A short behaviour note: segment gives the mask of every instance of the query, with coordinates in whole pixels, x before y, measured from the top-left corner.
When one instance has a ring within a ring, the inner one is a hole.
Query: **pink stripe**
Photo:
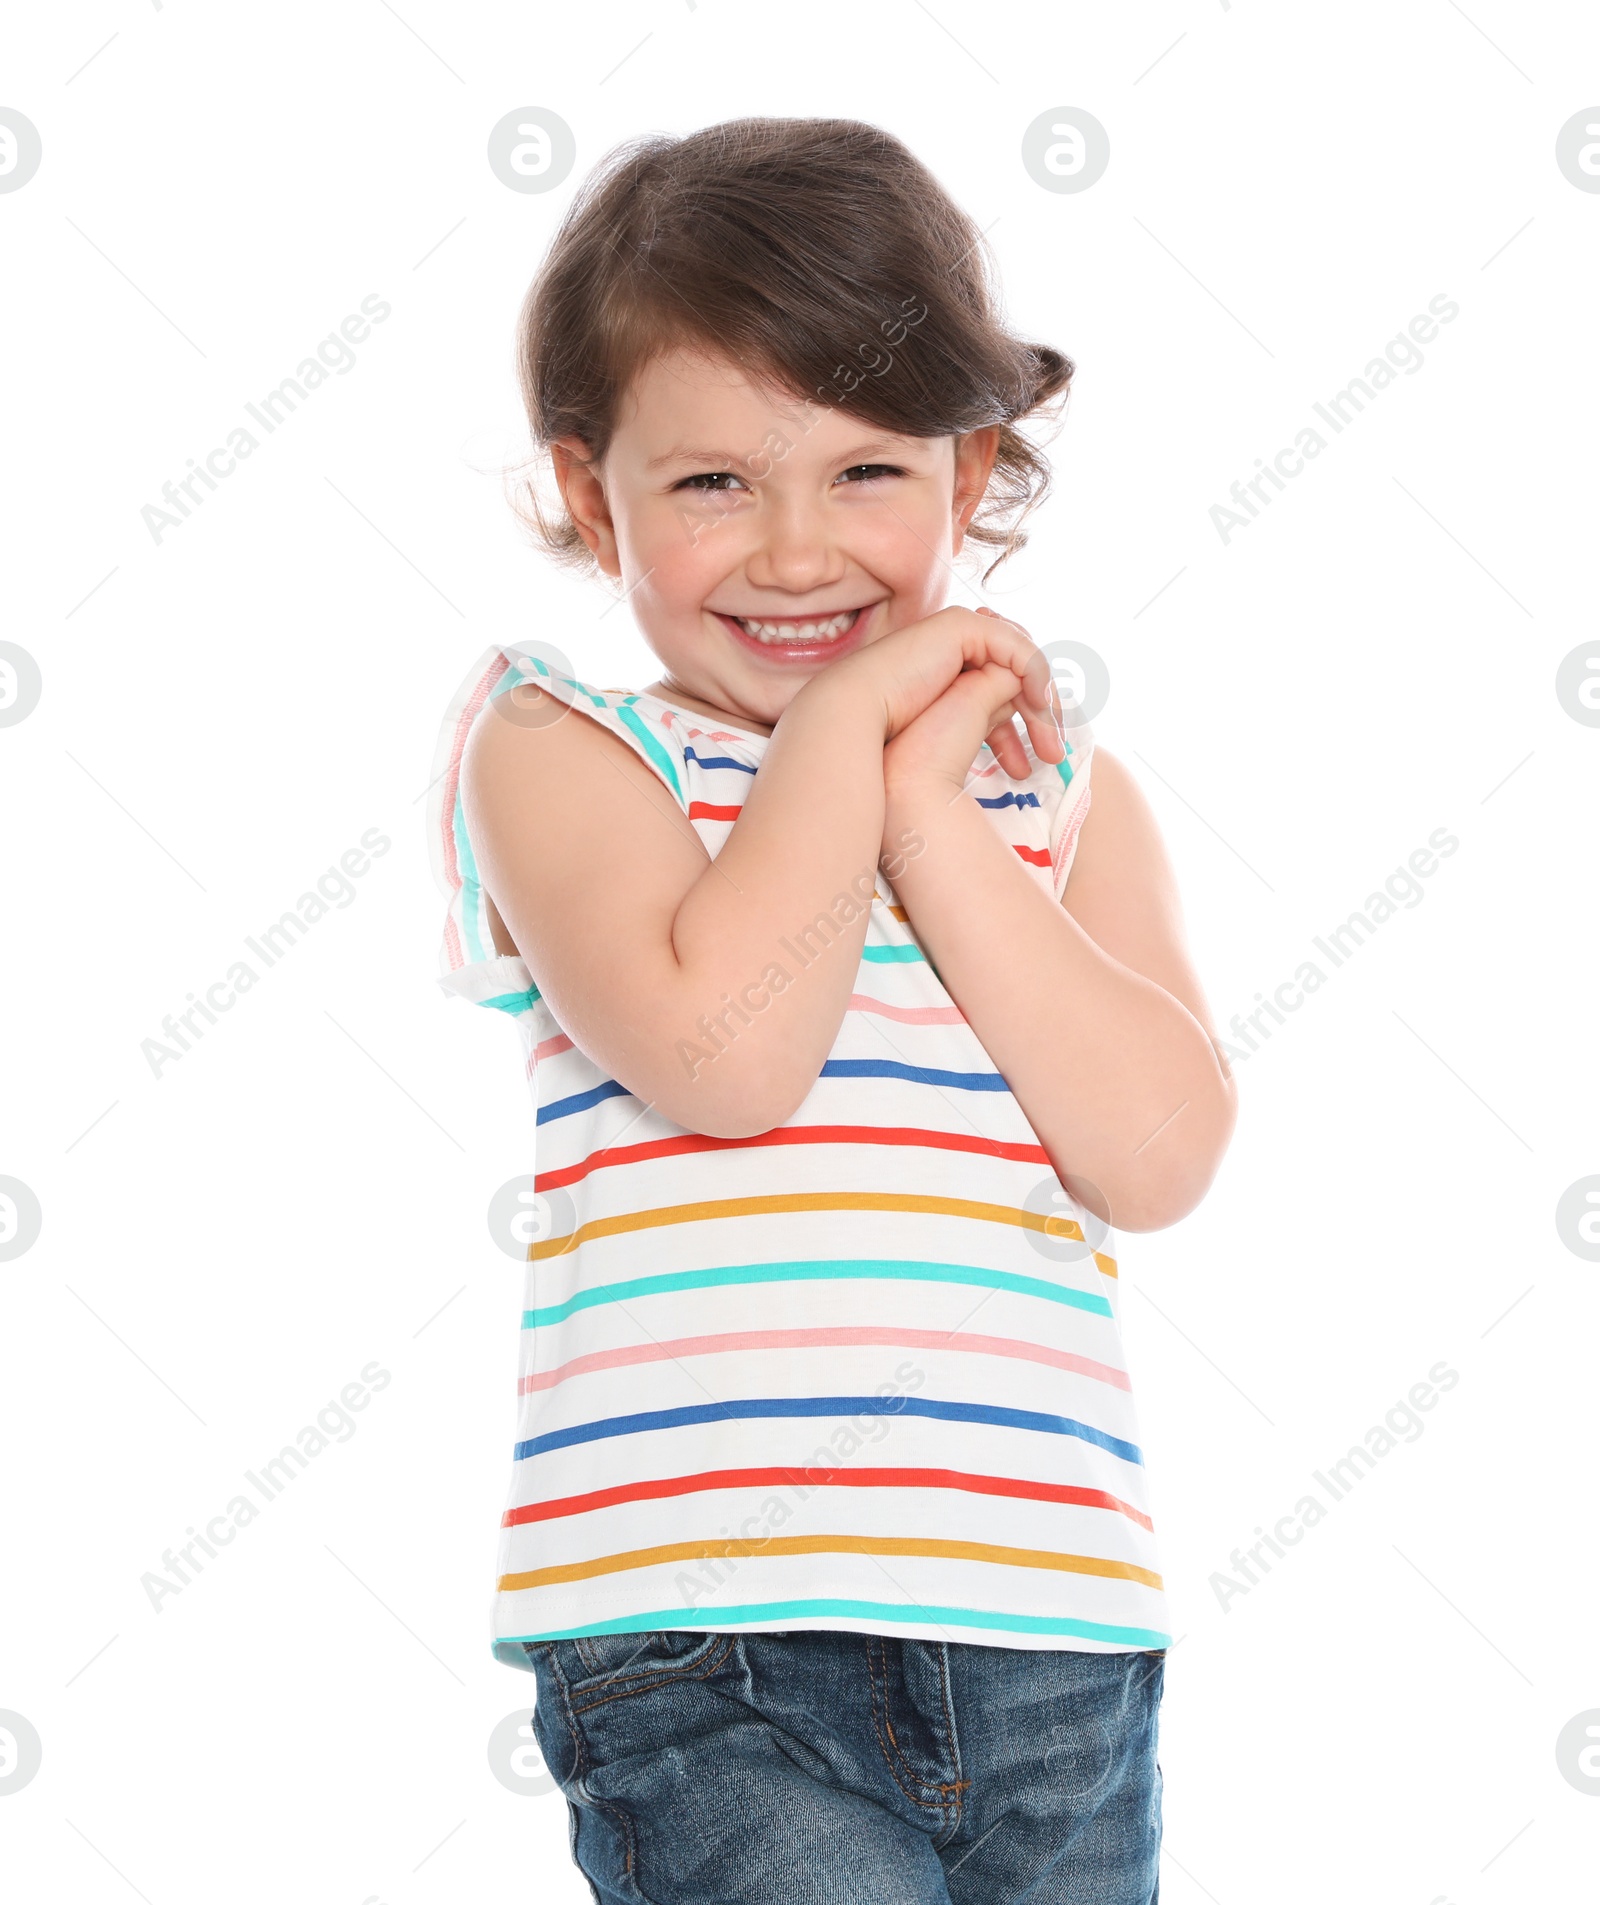
[[[527,1068],[530,1074],[540,1059],[551,1057],[574,1046],[570,1037],[564,1034],[557,1034],[539,1043],[534,1049],[530,1057]]]
[[[454,917],[447,914],[445,923],[444,940],[452,972],[459,970],[467,963]]]
[[[965,1016],[957,1006],[939,1007],[907,1007],[890,1004],[863,994],[851,993],[847,1009],[873,1013],[908,1023],[927,1024],[966,1024]]]
[[[963,1024],[967,1022],[959,1007],[906,1007],[889,1004],[866,995],[852,993],[847,1009],[877,1013],[906,1023],[929,1024]],[[526,1068],[530,1074],[541,1059],[548,1058],[573,1048],[573,1041],[566,1034],[557,1034],[543,1041],[535,1047]]]
[[[722,743],[738,743],[747,741],[753,738],[759,739],[763,737],[719,729],[706,729],[685,724],[685,733],[690,738],[704,738]]]
[[[1078,833],[1092,803],[1092,785],[1081,802],[1081,810],[1072,821],[1069,828],[1058,843],[1052,871],[1054,880],[1059,880],[1062,869],[1073,850]]]
[[[633,1345],[577,1357],[552,1370],[521,1376],[518,1385],[519,1395],[552,1388],[570,1377],[681,1356],[767,1349],[872,1346],[943,1348],[1036,1362],[1132,1391],[1126,1372],[1088,1358],[1009,1338],[878,1326],[851,1326],[713,1334]]]

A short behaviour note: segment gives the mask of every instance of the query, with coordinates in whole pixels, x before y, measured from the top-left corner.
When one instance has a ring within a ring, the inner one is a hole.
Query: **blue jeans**
[[[523,1644],[537,1679],[535,1738],[568,1803],[572,1854],[602,1905],[1122,1905],[1157,1905],[1162,1783],[1156,1735],[1166,1653],[1033,1650],[829,1630],[737,1633],[665,1630]]]

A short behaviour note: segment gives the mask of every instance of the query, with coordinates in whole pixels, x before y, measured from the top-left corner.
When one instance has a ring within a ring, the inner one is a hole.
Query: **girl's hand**
[[[964,667],[925,709],[887,740],[884,751],[885,788],[891,798],[915,785],[948,788],[951,799],[959,793],[985,740],[1001,765],[1014,779],[1027,779],[1033,770],[1013,718],[1022,714],[1039,760],[1064,760],[1066,748],[1059,697],[1045,658],[1021,629],[985,606],[973,614],[990,618],[1017,639],[999,644],[1003,660],[990,653]],[[1043,671],[1043,709],[1037,699],[1039,671]]]
[[[1052,705],[1053,684],[1047,659],[1021,628],[985,608],[976,612],[954,606],[893,631],[827,668],[805,685],[800,695],[867,694],[881,707],[886,745],[934,705],[965,671],[977,673],[991,664],[1009,672],[1014,681],[1008,699],[1024,720],[1042,757],[1049,751],[1059,721]],[[1006,764],[1024,759],[1016,736]],[[1001,723],[1010,732],[1009,712],[988,724]],[[1063,758],[1064,744],[1049,758]]]

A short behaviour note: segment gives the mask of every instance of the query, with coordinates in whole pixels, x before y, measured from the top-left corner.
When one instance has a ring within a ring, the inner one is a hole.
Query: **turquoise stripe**
[[[513,1015],[521,1015],[542,997],[535,986],[530,985],[525,991],[498,995],[476,1002],[482,1006],[506,1012]]]
[[[466,827],[458,782],[452,824],[461,881],[460,907],[462,934],[469,957],[467,963],[475,963],[494,956],[486,903]],[[523,669],[508,660],[508,666],[490,692],[490,700],[497,698],[528,677]],[[527,658],[547,677],[552,672],[536,658]],[[500,1006],[499,1000],[481,1002]],[[523,1010],[521,1006],[512,1008],[501,1006],[501,1009]]]
[[[548,680],[560,680],[579,691],[595,706],[605,706],[604,697],[590,688],[587,684],[569,676],[556,675],[538,655],[521,656],[519,664],[513,664],[513,672],[517,674],[519,679],[527,679],[526,667],[532,667],[542,677]],[[502,682],[495,692],[514,683]]]
[[[846,1279],[870,1279],[945,1282],[1005,1290],[1066,1305],[1111,1318],[1114,1313],[1107,1298],[1037,1278],[975,1266],[927,1262],[871,1259],[802,1261],[723,1266],[631,1279],[578,1292],[565,1302],[523,1312],[523,1328],[537,1328],[559,1322],[581,1310],[643,1296],[687,1289],[754,1283]]]
[[[1054,764],[1065,789],[1069,786],[1073,777],[1073,771],[1069,758],[1074,751],[1068,742],[1065,756],[1061,762]]]
[[[963,1626],[991,1631],[1056,1635],[1099,1641],[1128,1650],[1165,1650],[1171,1646],[1170,1636],[1157,1630],[1107,1624],[1066,1617],[1034,1616],[947,1606],[905,1606],[852,1599],[812,1598],[786,1601],[688,1609],[680,1605],[605,1621],[589,1621],[579,1627],[501,1638],[493,1644],[494,1650],[533,1642],[562,1640],[597,1634],[646,1632],[668,1627],[708,1632],[724,1626],[816,1618],[867,1619],[906,1624]]]
[[[511,662],[490,692],[489,700],[496,699],[507,693],[524,680],[530,679],[525,670]],[[543,669],[544,674],[548,675],[548,669]]]
[[[861,958],[868,963],[927,963],[924,954],[917,946],[864,946]]]
[[[669,756],[648,728],[634,712],[628,702],[620,702],[615,710],[617,717],[642,743],[651,761],[669,782],[681,807],[686,805],[678,774]]]
[[[470,965],[487,957],[483,936],[486,918],[474,857],[464,820],[463,805],[457,791],[452,823],[461,883],[461,927]]]
[[[653,734],[634,712],[631,704],[639,697],[631,695],[611,709],[619,720],[642,744],[650,761],[668,782],[681,808],[687,806],[678,772],[671,758]],[[607,708],[609,704],[606,696],[573,677],[556,675],[538,656],[528,656],[523,659],[545,679],[564,681],[597,708]],[[523,678],[515,664],[495,692],[512,685],[511,676]]]

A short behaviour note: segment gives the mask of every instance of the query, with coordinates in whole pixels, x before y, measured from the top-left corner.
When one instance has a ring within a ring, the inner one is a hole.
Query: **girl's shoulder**
[[[474,799],[511,787],[519,808],[566,815],[603,773],[601,728],[613,734],[671,794],[686,817],[689,806],[684,734],[676,711],[626,688],[601,686],[578,677],[557,651],[543,643],[496,644],[480,654],[449,696],[437,733],[428,788],[426,820],[430,866],[447,908],[439,968],[446,989],[520,1013],[538,999],[522,961],[498,949],[493,904],[483,884],[467,817],[466,788],[470,782]],[[548,747],[525,745],[529,735],[548,734]]]
[[[445,820],[451,799],[459,803],[463,760],[492,732],[487,721],[494,716],[508,732],[563,731],[573,745],[556,751],[557,759],[576,764],[586,737],[599,727],[615,734],[685,804],[684,752],[686,736],[676,709],[631,689],[599,685],[577,676],[557,649],[545,643],[507,643],[485,649],[458,684],[445,709],[437,737],[431,788],[438,817]],[[573,723],[567,718],[574,710],[586,718]]]

